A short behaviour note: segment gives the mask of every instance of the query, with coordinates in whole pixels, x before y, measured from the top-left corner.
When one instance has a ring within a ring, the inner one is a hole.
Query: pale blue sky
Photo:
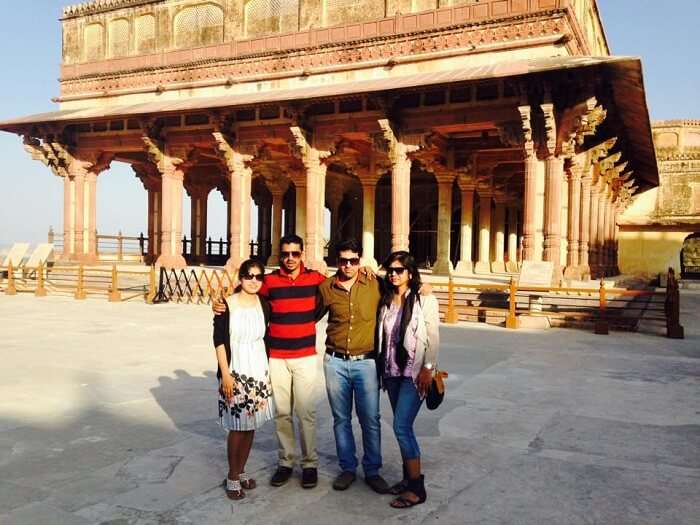
[[[642,56],[648,100],[652,119],[700,118],[700,70],[698,66],[700,3],[696,0],[680,0],[662,3],[655,0],[598,0],[613,54]],[[3,49],[0,62],[3,74],[0,84],[0,120],[7,118],[57,109],[50,99],[58,94],[58,73],[60,61],[61,34],[58,20],[63,5],[72,0],[44,0],[16,1],[4,0],[3,25]],[[38,242],[44,240],[50,224],[59,232],[62,228],[62,183],[49,170],[26,154],[18,137],[0,131],[0,246],[19,240]],[[98,198],[98,232],[113,233],[120,229],[127,235],[136,235],[146,229],[146,193],[131,171],[122,166],[116,166],[99,177]],[[225,208],[220,194],[210,194],[209,233],[216,238],[225,233]],[[189,213],[186,209],[184,230],[189,231]]]

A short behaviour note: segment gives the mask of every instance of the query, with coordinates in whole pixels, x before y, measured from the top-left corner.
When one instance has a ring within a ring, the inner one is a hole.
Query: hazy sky
[[[700,3],[696,0],[680,0],[664,3],[653,0],[598,0],[613,54],[642,56],[648,100],[652,119],[691,118],[700,119],[700,70],[698,66]],[[78,0],[45,0],[17,1],[3,0],[3,47],[0,65],[3,73],[0,85],[0,120],[57,109],[50,99],[57,95],[61,46],[60,17],[62,6]],[[0,246],[20,240],[34,242],[44,241],[50,224],[58,231],[62,230],[62,183],[49,170],[26,154],[18,137],[0,131]],[[135,235],[146,230],[146,192],[131,170],[118,164],[98,178],[98,232],[108,234],[115,233],[120,229],[127,235]],[[215,238],[225,234],[225,206],[220,194],[213,192],[209,200],[209,234]],[[189,209],[185,206],[184,231],[189,230]]]

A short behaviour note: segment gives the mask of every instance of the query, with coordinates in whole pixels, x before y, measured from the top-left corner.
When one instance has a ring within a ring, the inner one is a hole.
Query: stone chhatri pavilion
[[[100,0],[64,8],[60,111],[1,122],[0,129],[21,135],[28,152],[64,180],[64,258],[85,261],[96,260],[95,205],[98,175],[114,161],[128,162],[148,192],[148,250],[151,260],[170,267],[182,267],[182,192],[191,197],[192,260],[204,257],[207,195],[217,188],[229,205],[230,266],[249,256],[251,198],[259,205],[261,251],[275,261],[280,233],[293,230],[305,237],[308,266],[324,266],[324,207],[331,211],[331,243],[346,235],[361,237],[367,261],[380,260],[393,250],[410,248],[420,261],[431,261],[435,274],[514,271],[519,260],[552,261],[556,277],[588,278],[617,272],[617,220],[635,193],[658,185],[658,173],[639,59],[611,56],[595,0]]]

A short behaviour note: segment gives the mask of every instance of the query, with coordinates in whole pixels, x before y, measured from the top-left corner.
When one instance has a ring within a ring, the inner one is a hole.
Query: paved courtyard
[[[257,435],[248,470],[256,475],[261,485],[240,503],[227,500],[220,485],[226,470],[223,434],[216,424],[214,359],[209,308],[179,305],[110,304],[103,300],[74,301],[68,298],[0,297],[0,524],[198,524],[219,523],[367,525],[377,523],[474,524],[700,524],[700,294],[685,291],[682,300],[686,339],[678,342],[651,335],[615,333],[608,337],[570,330],[512,331],[477,324],[442,328],[441,364],[450,371],[447,399],[438,412],[421,411],[417,425],[429,495],[426,505],[401,511],[388,508],[389,496],[377,496],[360,481],[341,494],[329,487],[337,471],[330,416],[325,396],[320,399],[318,438],[321,460],[319,487],[302,491],[298,471],[290,484],[274,490],[266,482],[277,460],[271,424]],[[382,394],[384,474],[391,483],[400,477],[400,459],[391,428],[391,411]]]

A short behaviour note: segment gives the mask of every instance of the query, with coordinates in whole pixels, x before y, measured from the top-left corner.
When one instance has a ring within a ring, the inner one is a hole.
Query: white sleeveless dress
[[[264,339],[266,329],[264,315],[260,303],[254,307],[241,307],[235,296],[227,299],[229,314],[231,361],[229,369],[234,379],[234,389],[233,396],[230,405],[219,392],[219,423],[226,431],[247,431],[257,429],[267,421],[275,417],[275,409],[270,381],[268,363]]]

